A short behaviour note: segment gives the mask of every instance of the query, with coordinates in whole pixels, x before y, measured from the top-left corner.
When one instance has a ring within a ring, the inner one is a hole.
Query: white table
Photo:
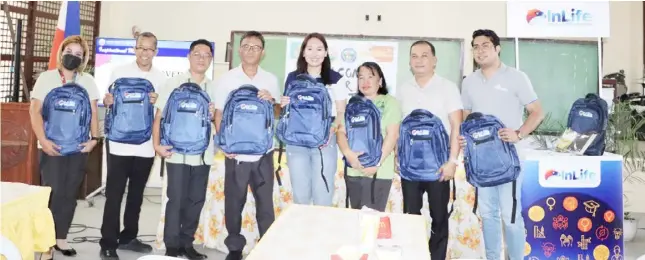
[[[245,259],[250,260],[328,260],[340,248],[345,245],[357,245],[359,241],[359,210],[332,207],[310,206],[293,204],[287,208],[273,224],[265,235]],[[390,244],[395,244],[402,248],[403,259],[429,260],[428,236],[426,234],[426,223],[423,216],[394,213],[387,213],[391,220],[392,232],[392,238]]]

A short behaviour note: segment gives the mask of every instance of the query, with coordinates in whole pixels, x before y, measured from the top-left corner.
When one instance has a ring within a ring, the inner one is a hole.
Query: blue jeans
[[[287,165],[289,169],[291,183],[294,203],[299,204],[310,204],[312,201],[314,205],[327,206],[331,206],[335,188],[334,183],[335,175],[337,171],[338,153],[335,134],[331,135],[329,144],[321,149],[295,146],[287,146],[286,150],[287,156]]]
[[[492,187],[477,188],[478,206],[483,223],[483,233],[485,245],[486,259],[496,260],[504,258],[501,256],[502,242],[502,220],[504,227],[504,239],[507,245],[506,252],[511,260],[522,260],[524,257],[524,247],[526,239],[524,220],[521,211],[521,189],[522,181],[520,176],[516,181],[516,203],[515,222],[511,223],[513,208],[513,183],[508,183]]]

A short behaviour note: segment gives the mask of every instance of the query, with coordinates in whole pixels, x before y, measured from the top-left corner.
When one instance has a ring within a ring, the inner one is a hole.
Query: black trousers
[[[52,188],[49,204],[49,208],[52,213],[55,225],[56,239],[66,239],[74,216],[77,203],[77,197],[79,189],[85,175],[85,169],[87,162],[88,155],[84,153],[80,153],[66,156],[50,156],[41,151],[40,163],[42,182],[42,186],[48,186]]]
[[[103,215],[103,220],[101,230],[102,238],[100,241],[101,248],[105,250],[113,249],[117,249],[119,243],[126,244],[137,237],[139,229],[139,221],[144,192],[154,161],[154,157],[149,158],[133,156],[122,156],[107,154],[107,178],[105,190],[106,200]],[[122,199],[126,188],[127,183],[128,189],[123,220],[124,228],[119,234],[120,226],[120,216]]]
[[[225,204],[225,219],[228,235],[224,242],[229,251],[242,251],[246,243],[245,237],[241,235],[242,217],[242,213],[247,197],[247,192],[249,184],[255,200],[256,206],[256,216],[260,237],[263,236],[275,219],[274,206],[273,201],[274,173],[273,151],[264,155],[259,161],[253,162],[239,162],[233,159],[225,159],[225,182],[224,186]]]
[[[383,212],[386,208],[392,184],[392,180],[376,179],[374,183],[374,200],[372,204],[372,191],[371,187],[373,179],[372,177],[363,177],[347,176],[346,186],[351,208],[356,209],[360,209],[364,206],[376,210]]]
[[[431,219],[432,217],[431,229],[432,233],[429,242],[429,247],[432,260],[446,260],[449,232],[449,216],[448,205],[450,198],[450,182],[447,181],[443,182],[438,181],[426,182],[409,181],[402,179],[402,188],[404,213],[411,214],[421,215],[420,211],[423,205],[423,194],[427,192]]]
[[[194,236],[198,226],[201,213],[205,200],[209,174],[211,166],[209,165],[192,166],[183,164],[166,163],[167,173],[167,195],[168,199],[165,210],[164,237],[164,241],[166,248],[171,248],[175,249],[184,247],[188,248],[193,246]]]

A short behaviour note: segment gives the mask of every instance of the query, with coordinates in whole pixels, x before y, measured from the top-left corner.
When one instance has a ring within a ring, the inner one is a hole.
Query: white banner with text
[[[610,20],[609,1],[540,1],[507,1],[507,37],[532,38],[542,38],[565,37],[569,38],[584,37],[588,37],[593,38],[610,36]]]

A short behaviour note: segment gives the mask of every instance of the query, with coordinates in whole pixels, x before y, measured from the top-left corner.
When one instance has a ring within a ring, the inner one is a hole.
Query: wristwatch
[[[519,130],[517,130],[515,131],[517,135],[519,140],[522,140],[524,138]]]
[[[92,137],[91,140],[94,140],[98,142],[101,138],[97,137]]]

